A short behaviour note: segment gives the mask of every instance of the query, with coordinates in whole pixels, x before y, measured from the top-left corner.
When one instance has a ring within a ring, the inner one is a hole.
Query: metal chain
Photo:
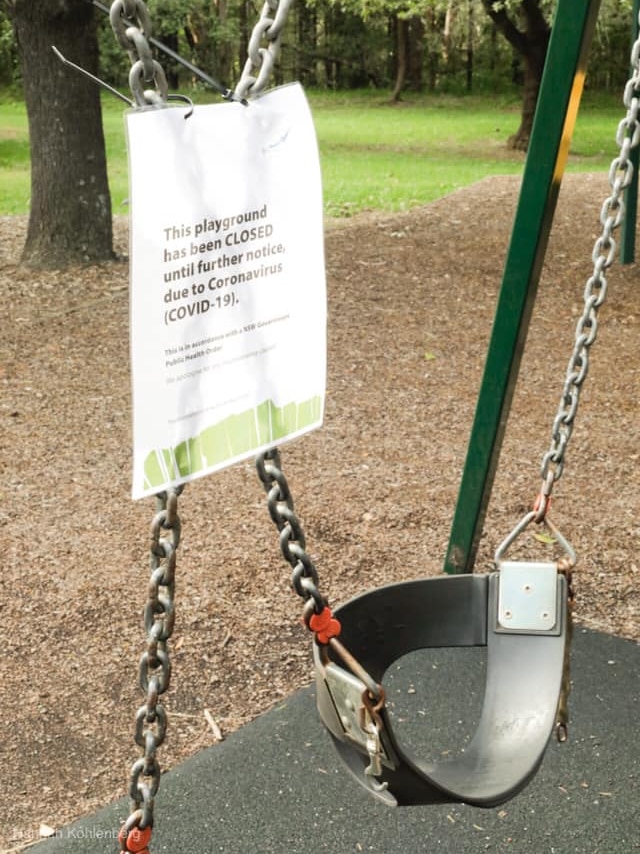
[[[286,478],[282,470],[279,450],[275,448],[257,456],[256,464],[258,475],[267,493],[267,500],[270,517],[280,532],[279,542],[283,557],[292,567],[292,585],[297,594],[304,600],[303,623],[312,632],[321,651],[321,657],[325,658],[329,646],[342,662],[365,686],[367,695],[375,705],[375,710],[379,711],[385,704],[384,691],[360,663],[338,639],[341,631],[341,624],[333,615],[327,599],[319,590],[319,580],[316,568],[306,550],[305,536],[300,522],[295,512],[293,500]]]
[[[153,57],[149,41],[152,29],[151,19],[145,3],[141,0],[114,0],[110,9],[110,22],[117,41],[127,51],[132,64],[129,76],[129,85],[138,107],[166,104],[168,96],[168,83],[162,66]]]
[[[148,10],[143,0],[114,0],[110,9],[110,21],[117,41],[127,51],[132,63],[129,78],[130,87],[138,107],[166,103],[168,98],[168,84],[162,66],[153,58],[150,45],[152,25]],[[250,38],[247,52],[248,56],[233,96],[225,89],[225,97],[242,100],[254,97],[266,88],[279,54],[282,34],[292,0],[266,0]]]
[[[178,510],[178,497],[183,487],[176,487],[157,495],[157,511],[152,522],[150,551],[151,573],[143,621],[147,634],[147,647],[139,662],[139,684],[147,698],[136,714],[135,741],[144,753],[133,765],[130,773],[129,792],[132,804],[130,813],[118,836],[122,854],[147,854],[153,825],[154,800],[160,784],[161,770],[156,754],[166,737],[167,714],[159,698],[169,689],[171,669],[168,645],[173,629],[176,553],[179,545],[181,526]],[[110,9],[110,21],[117,41],[128,52],[132,65],[128,81],[137,106],[164,105],[168,99],[168,86],[162,66],[153,58],[149,42],[152,28],[150,16],[143,0],[114,0]],[[263,466],[261,476],[270,494],[269,507],[272,517],[281,531],[280,541],[283,554],[293,567],[294,588],[312,605],[305,612],[305,621],[310,627],[327,606],[317,587],[317,573],[304,549],[304,535],[293,509],[293,504],[284,476],[279,468],[277,450]],[[241,99],[258,94],[266,85],[279,51],[281,33],[291,0],[267,0],[249,43],[249,56],[235,96]],[[269,42],[267,49],[259,46],[263,36]],[[323,629],[330,636],[334,628],[331,624]],[[278,465],[271,467],[271,459]]]
[[[169,689],[171,670],[168,643],[173,631],[175,613],[174,605],[176,554],[180,542],[181,524],[178,512],[178,497],[184,487],[175,487],[156,496],[157,510],[151,525],[150,560],[151,572],[144,614],[147,645],[139,663],[139,684],[146,697],[144,704],[137,710],[135,722],[135,741],[144,753],[133,765],[130,772],[129,793],[132,802],[130,815],[120,831],[119,840],[123,852],[142,852],[148,845],[153,825],[154,800],[160,783],[161,769],[155,753],[165,740],[167,723],[167,714],[159,698]]]
[[[584,308],[576,327],[575,339],[557,412],[553,422],[550,448],[543,456],[541,464],[542,487],[533,509],[516,528],[513,533],[520,531],[530,522],[545,523],[557,534],[547,517],[553,487],[563,474],[566,450],[572,435],[580,398],[580,391],[588,373],[590,348],[596,339],[598,328],[598,313],[606,298],[607,280],[604,273],[615,261],[617,245],[613,232],[622,224],[625,215],[624,192],[630,185],[633,179],[634,168],[629,153],[640,143],[640,126],[638,119],[640,108],[640,34],[634,42],[631,53],[631,74],[624,89],[623,102],[628,112],[617,127],[616,142],[621,152],[611,162],[608,177],[611,193],[604,202],[600,212],[601,232],[592,249],[593,271],[586,283],[584,293]],[[567,622],[567,638],[556,723],[556,737],[561,743],[568,738],[568,699],[571,688],[570,667],[570,654],[573,631],[573,614],[575,593],[572,582],[572,569],[575,564],[575,554],[569,549],[570,557],[558,562],[558,570],[566,575],[568,591],[566,616]]]
[[[292,567],[292,585],[297,594],[304,600],[303,622],[314,635],[324,657],[328,645],[353,674],[357,676],[367,689],[368,695],[377,705],[377,711],[384,705],[384,689],[371,676],[360,663],[338,639],[341,629],[340,622],[334,618],[327,599],[319,590],[319,580],[316,568],[306,550],[305,536],[300,522],[295,512],[293,500],[286,478],[282,470],[279,450],[275,448],[257,456],[256,463],[258,475],[267,493],[267,500],[270,517],[280,532],[280,546],[283,557]]]
[[[136,713],[134,742],[142,749],[142,756],[132,764],[128,788],[131,801],[130,815],[121,828],[118,839],[123,853],[147,854],[153,825],[154,802],[160,783],[161,771],[156,752],[166,738],[167,714],[159,698],[169,689],[171,670],[168,643],[173,631],[175,614],[174,603],[176,555],[180,540],[181,524],[178,512],[178,497],[184,487],[177,487],[158,494],[156,498],[157,507],[151,526],[150,559],[151,572],[144,614],[147,646],[139,662],[139,683],[146,699]],[[153,58],[149,41],[151,34],[151,20],[144,0],[114,0],[110,9],[110,21],[117,40],[129,55],[132,64],[129,81],[137,106],[164,105],[168,97],[168,87],[163,68]]]
[[[234,94],[238,99],[249,99],[256,96],[265,89],[280,51],[281,36],[292,0],[266,0],[261,12],[259,19],[254,27],[248,46],[248,56]],[[266,47],[260,46],[264,43]]]
[[[567,372],[558,410],[552,426],[551,446],[542,459],[541,470],[543,486],[536,508],[536,520],[541,521],[547,512],[554,483],[562,476],[567,446],[571,437],[578,408],[581,388],[587,375],[589,363],[589,349],[596,339],[598,324],[598,312],[606,297],[607,283],[604,272],[614,263],[617,245],[613,235],[624,219],[625,209],[623,194],[633,180],[633,168],[629,152],[640,143],[640,125],[637,120],[640,107],[640,36],[634,43],[631,54],[632,74],[625,87],[623,99],[627,114],[617,128],[616,141],[621,153],[612,160],[609,172],[609,182],[612,192],[603,204],[600,214],[602,232],[595,242],[592,253],[593,271],[585,286],[583,312],[577,323],[574,348],[569,361]]]
[[[282,555],[292,568],[292,585],[297,594],[309,604],[305,610],[305,621],[308,626],[311,615],[321,613],[326,606],[328,600],[320,593],[318,573],[306,549],[305,536],[300,522],[295,512],[293,499],[285,476],[282,470],[279,450],[275,448],[261,454],[256,461],[257,472],[267,494],[267,503],[270,516],[280,533],[279,542]]]

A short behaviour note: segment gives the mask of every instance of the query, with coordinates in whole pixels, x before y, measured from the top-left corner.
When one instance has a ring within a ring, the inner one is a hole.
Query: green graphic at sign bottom
[[[159,449],[148,454],[144,464],[145,490],[164,487],[167,483],[189,477],[209,469],[222,466],[226,462],[250,454],[258,448],[270,445],[320,422],[322,409],[322,396],[318,395],[300,403],[292,402],[278,408],[271,400],[264,401],[254,409],[229,416],[225,420],[205,428],[197,436],[188,439],[171,448]]]

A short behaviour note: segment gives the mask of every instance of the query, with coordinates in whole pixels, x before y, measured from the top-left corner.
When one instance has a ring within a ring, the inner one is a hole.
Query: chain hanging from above
[[[144,0],[114,0],[109,11],[110,22],[118,43],[129,55],[131,62],[129,84],[137,106],[163,105],[174,96],[169,96],[166,75],[161,65],[153,58],[151,45],[159,46],[151,36],[152,26],[151,18]],[[229,100],[236,100],[244,103],[264,91],[268,84],[280,51],[282,32],[293,0],[266,0],[249,40],[247,58],[239,81],[234,91],[225,88],[216,80],[188,63],[184,64]],[[106,11],[98,0],[85,0],[96,6]],[[163,50],[182,62],[183,60],[162,46]]]
[[[136,103],[140,107],[166,104],[168,97],[168,85],[165,73],[161,65],[153,57],[149,41],[151,37],[152,25],[148,10],[143,0],[114,0],[110,9],[110,22],[117,41],[130,57],[131,65],[129,76],[129,84]]]
[[[365,685],[376,712],[384,702],[384,692],[382,686],[376,682],[360,663],[338,639],[341,632],[341,624],[334,616],[326,598],[320,591],[317,569],[307,551],[304,531],[294,508],[294,504],[287,480],[282,469],[280,454],[276,447],[259,455],[256,460],[256,467],[259,478],[267,494],[267,504],[270,516],[279,531],[279,542],[282,555],[292,568],[291,582],[294,590],[305,602],[303,610],[303,624],[312,632],[324,655],[328,646]]]
[[[222,83],[193,64],[162,42],[150,36],[147,31],[146,37],[149,44],[187,70],[209,87],[220,94],[225,100],[236,100],[232,90],[222,84]],[[84,0],[88,3],[101,11],[111,18],[111,11],[109,7],[104,5],[100,0]],[[109,88],[103,81],[97,81],[104,87]],[[125,21],[119,21],[117,26],[121,27]],[[127,51],[129,46],[122,45]],[[115,92],[118,97],[122,97],[119,93]],[[169,96],[170,99],[175,96]]]
[[[280,534],[279,541],[282,555],[292,568],[291,582],[295,591],[306,603],[304,611],[304,621],[308,628],[315,629],[310,624],[315,616],[320,616],[326,610],[327,602],[319,589],[319,580],[316,568],[306,550],[305,536],[300,522],[295,512],[293,500],[287,481],[281,466],[280,454],[277,448],[263,453],[256,459],[256,467],[259,478],[267,494],[267,503],[270,516]]]
[[[542,486],[531,511],[525,515],[507,539],[512,541],[532,523],[542,523],[548,527],[554,541],[567,544],[548,517],[553,487],[563,474],[567,447],[571,438],[578,409],[581,389],[587,376],[589,365],[589,351],[596,339],[598,328],[598,313],[606,298],[607,284],[605,273],[615,262],[617,249],[614,233],[622,225],[625,215],[624,191],[632,184],[634,169],[630,153],[640,142],[640,34],[631,48],[631,73],[623,92],[623,103],[627,111],[617,128],[616,137],[619,153],[611,162],[608,177],[611,193],[605,200],[600,211],[601,233],[594,242],[591,256],[593,270],[585,285],[583,311],[577,322],[573,349],[569,361],[558,409],[552,425],[550,447],[541,460]],[[575,594],[572,571],[575,564],[575,555],[570,547],[571,558],[559,561],[558,568],[567,578],[568,597],[567,606],[568,636],[557,721],[556,734],[559,741],[567,740],[568,710],[568,698],[570,691],[570,652]]]
[[[606,299],[607,281],[604,273],[615,261],[617,245],[613,232],[623,223],[625,210],[623,194],[633,180],[633,166],[629,153],[640,143],[640,125],[637,120],[640,107],[640,37],[637,38],[631,50],[631,75],[625,87],[623,101],[628,113],[617,126],[616,141],[621,153],[612,160],[608,176],[611,193],[603,203],[600,214],[602,232],[595,242],[592,250],[593,271],[585,286],[583,312],[577,323],[574,347],[570,359],[558,410],[553,423],[550,448],[543,457],[541,467],[542,489],[535,508],[535,521],[543,521],[548,510],[552,489],[563,473],[565,453],[572,434],[580,397],[580,391],[588,372],[589,362],[589,350],[596,338],[598,326],[598,311]]]
[[[168,643],[173,631],[175,614],[174,603],[176,555],[180,540],[181,524],[178,512],[178,497],[183,488],[179,487],[159,494],[156,498],[157,510],[151,525],[150,554],[151,572],[144,614],[147,645],[139,663],[139,684],[145,695],[145,703],[137,710],[135,724],[135,741],[144,754],[132,765],[129,784],[131,803],[130,815],[121,828],[119,839],[122,853],[147,854],[153,823],[154,802],[160,783],[161,771],[156,752],[166,738],[167,714],[159,698],[170,688],[171,666]]]
[[[121,828],[118,838],[122,854],[148,854],[154,818],[154,804],[161,777],[161,769],[156,753],[166,738],[167,714],[160,699],[169,687],[171,672],[168,642],[172,634],[175,614],[174,601],[176,554],[180,539],[181,524],[178,512],[178,497],[183,487],[178,487],[156,495],[157,508],[151,526],[150,559],[151,572],[144,614],[147,647],[139,663],[139,683],[146,700],[137,711],[135,725],[135,740],[143,755],[133,763],[130,774],[129,793],[131,800],[130,815]],[[132,63],[129,78],[130,87],[138,108],[166,105],[169,96],[166,77],[161,65],[153,58],[149,40],[151,36],[151,20],[145,3],[140,0],[114,0],[110,10],[110,20],[117,41],[127,52]]]
[[[293,0],[266,0],[258,20],[255,25],[248,44],[248,56],[239,81],[235,89],[235,96],[239,99],[250,99],[263,92],[268,83],[280,50],[282,32]]]
[[[172,634],[175,614],[174,601],[176,554],[180,539],[181,524],[178,512],[178,497],[184,487],[176,487],[156,495],[157,511],[152,522],[150,552],[151,570],[144,616],[148,644],[139,664],[139,685],[147,698],[136,714],[135,740],[143,755],[132,764],[129,783],[131,810],[119,833],[120,854],[148,854],[154,819],[154,802],[160,784],[161,770],[156,754],[166,737],[167,714],[159,698],[169,689],[171,670],[168,642]],[[152,23],[146,4],[141,0],[115,0],[108,11],[97,0],[86,0],[108,12],[115,38],[131,59],[129,81],[135,107],[165,106],[170,99],[181,97],[169,95],[166,76],[162,67],[153,57],[151,45],[158,46],[151,37]],[[245,95],[253,97],[265,88],[279,50],[281,33],[291,0],[268,0],[251,37],[247,62],[237,92],[232,93],[207,76],[206,80],[228,99],[246,102]],[[300,594],[310,598],[312,607],[305,612],[308,624],[320,636],[329,639],[339,630],[317,589],[315,571],[308,558],[302,561],[300,573],[294,570]],[[296,524],[289,547],[289,559],[295,564],[304,553],[304,536]],[[280,517],[289,519],[278,498],[274,498],[274,521]],[[268,41],[268,48],[259,47],[263,37]]]

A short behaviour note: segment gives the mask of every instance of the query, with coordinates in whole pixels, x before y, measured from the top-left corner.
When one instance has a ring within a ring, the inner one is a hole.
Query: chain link
[[[152,25],[148,10],[143,0],[114,0],[110,9],[110,21],[115,36],[118,42],[128,54],[132,63],[129,78],[129,85],[138,107],[166,104],[168,96],[168,84],[163,68],[153,57],[149,41],[151,37]]]
[[[279,451],[276,447],[258,456],[256,466],[259,478],[267,494],[267,503],[270,516],[280,533],[279,542],[282,555],[292,568],[291,582],[295,591],[307,604],[304,611],[304,621],[308,627],[313,614],[320,614],[327,605],[327,599],[320,593],[318,573],[306,549],[305,536],[300,522],[295,512],[293,499],[285,476],[282,470]]]
[[[136,840],[141,832],[149,832],[153,826],[154,800],[160,784],[161,771],[156,752],[166,739],[167,715],[160,699],[170,686],[171,670],[168,643],[173,631],[175,611],[174,606],[176,555],[180,540],[181,524],[178,512],[178,497],[183,488],[178,486],[156,496],[157,508],[151,526],[150,551],[150,576],[144,614],[147,645],[139,664],[139,684],[145,695],[145,702],[137,711],[135,721],[135,742],[142,750],[142,756],[134,762],[130,772],[129,793],[132,803],[131,812],[120,833],[120,840],[123,852],[138,851]]]
[[[280,51],[282,31],[284,27],[292,0],[266,0],[259,18],[254,27],[248,46],[248,56],[234,94],[238,99],[246,99],[254,97],[262,92],[267,85]]]
[[[624,219],[625,210],[623,194],[633,180],[633,167],[629,153],[640,141],[640,126],[637,121],[640,105],[640,36],[634,43],[631,54],[632,74],[625,87],[623,100],[628,112],[617,128],[616,141],[621,153],[612,160],[608,176],[612,194],[604,201],[600,214],[602,232],[595,242],[592,253],[593,271],[585,286],[583,312],[577,323],[574,348],[570,358],[559,407],[552,426],[550,447],[542,459],[541,472],[543,483],[541,498],[536,508],[539,520],[545,517],[554,483],[562,477],[567,446],[570,440],[579,403],[580,391],[588,372],[589,362],[589,350],[596,338],[598,327],[598,312],[606,297],[607,281],[604,273],[614,263],[617,245],[613,235]]]
[[[178,497],[183,487],[168,489],[157,496],[157,509],[151,528],[150,560],[151,572],[143,618],[148,642],[139,664],[139,683],[146,700],[136,712],[134,741],[142,749],[142,756],[133,763],[130,773],[129,792],[132,804],[130,814],[120,830],[119,839],[122,853],[148,852],[153,821],[154,801],[160,785],[161,770],[156,753],[166,738],[167,714],[159,698],[169,689],[171,670],[168,642],[173,632],[176,555],[180,539],[181,524],[178,512]],[[129,84],[137,106],[165,105],[169,97],[167,81],[162,67],[153,57],[150,45],[152,23],[144,0],[114,0],[109,11],[110,21],[117,41],[127,52],[131,61]],[[307,624],[324,610],[326,604],[317,587],[317,573],[305,549],[304,533],[293,510],[293,503],[276,451],[269,455],[265,454],[260,476],[269,494],[269,510],[281,533],[280,540],[282,553],[292,566],[294,589],[312,605],[304,610]],[[279,51],[280,38],[291,0],[267,0],[250,40],[247,61],[235,97],[241,99],[258,94],[266,85]],[[268,48],[259,47],[263,38],[267,40]]]
[[[137,105],[141,107],[166,103],[168,99],[168,85],[164,69],[153,57],[150,45],[152,25],[147,7],[143,0],[114,0],[110,9],[110,21],[117,41],[128,54],[131,61],[129,84]],[[282,33],[292,0],[266,0],[249,40],[246,60],[240,79],[233,95],[225,89],[225,97],[242,101],[260,94],[267,86],[280,51]]]

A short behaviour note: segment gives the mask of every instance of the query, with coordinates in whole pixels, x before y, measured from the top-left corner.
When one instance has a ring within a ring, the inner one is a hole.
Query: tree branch
[[[550,28],[544,15],[541,8],[540,0],[522,0],[521,4],[523,14],[526,20],[526,28],[527,32],[535,33],[541,35],[539,36],[548,38],[550,32]]]
[[[495,2],[495,0],[482,0],[483,5],[487,13],[499,31],[516,50],[523,55],[527,50],[527,41],[526,36],[509,17],[503,6]]]

